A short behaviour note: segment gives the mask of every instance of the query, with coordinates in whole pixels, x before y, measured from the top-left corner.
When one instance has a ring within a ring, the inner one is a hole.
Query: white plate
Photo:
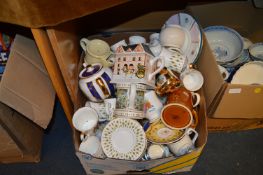
[[[136,120],[123,118],[117,118],[108,123],[104,129],[103,129],[101,141],[102,146],[103,150],[107,157],[112,158],[130,160],[136,160],[140,158],[142,156],[146,149],[147,143],[146,137],[142,126]]]
[[[216,58],[216,61],[220,64],[224,64],[233,61],[239,57],[241,56],[243,49],[244,45],[243,40],[239,33],[232,29],[224,26],[211,26],[204,29],[208,42]]]
[[[196,21],[191,15],[184,13],[178,13],[178,14],[171,16],[165,23],[165,25],[179,25],[189,31],[191,38],[191,43],[189,48],[190,48],[187,53],[186,56],[188,60],[188,64],[190,64],[196,62],[201,50],[202,46],[202,33],[200,29],[199,25]]]
[[[259,61],[253,61],[248,63],[247,63],[240,67],[238,71],[235,73],[231,82],[233,84],[244,84],[248,85],[257,84],[263,84],[263,62]]]

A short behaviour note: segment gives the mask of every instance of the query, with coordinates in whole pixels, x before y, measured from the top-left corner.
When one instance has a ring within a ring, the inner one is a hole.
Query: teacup
[[[134,36],[130,36],[129,39],[129,45],[139,44],[144,43],[146,43],[146,39],[142,36],[138,35],[132,35]]]
[[[175,50],[179,51],[183,54],[186,54],[189,49],[191,40],[190,36],[189,31],[188,31],[179,25],[164,25],[166,26],[162,28],[160,34],[160,41],[162,46],[167,47],[172,51]]]
[[[121,46],[127,46],[127,44],[125,40],[120,40],[122,41],[119,41],[116,43],[112,45],[110,46],[112,47],[110,47],[113,52],[117,52],[115,51]]]
[[[157,159],[165,157],[168,157],[170,155],[169,148],[166,146],[158,144],[151,144],[148,148],[147,152],[145,156],[145,159],[148,160],[153,159]]]
[[[122,84],[116,84],[117,91],[116,94],[117,101],[116,102],[116,106],[115,115],[118,117],[130,118],[137,119],[143,119],[144,117],[144,108],[143,110],[144,102],[144,95],[146,91],[146,85],[140,84],[136,84],[124,83]]]
[[[222,76],[225,81],[229,78],[230,74],[225,67],[224,67],[220,65],[218,65],[219,70]]]
[[[150,43],[149,47],[152,53],[153,53],[155,57],[159,56],[162,50],[162,47],[160,43],[156,40],[155,40],[151,43]]]
[[[176,142],[169,144],[168,145],[169,148],[171,152],[177,156],[181,156],[185,154],[194,149],[196,140],[197,140],[198,136],[198,135],[197,131],[191,128],[188,128],[186,131],[184,136],[183,137],[183,138]],[[194,135],[192,139],[189,135],[193,133]]]
[[[170,93],[174,91],[181,85],[181,81],[180,80],[175,73],[174,73],[170,70],[166,68],[162,69],[157,77],[156,82],[156,86],[155,90],[157,94],[162,96],[168,93]]]
[[[81,143],[79,147],[79,151],[86,153],[98,158],[105,158],[105,155],[102,149],[102,148],[99,138],[98,138],[95,136],[89,136],[91,137],[86,137]]]
[[[155,92],[156,91],[149,91],[145,93],[144,99],[145,117],[150,121],[148,122],[152,123],[160,118],[161,110],[163,107],[163,105],[157,96]]]
[[[150,44],[151,42],[151,41],[158,40],[160,40],[160,33],[152,33],[149,38],[150,40]]]
[[[85,53],[85,55],[84,60],[86,64],[88,64],[101,63],[104,67],[108,67],[112,66],[112,63],[108,62],[107,59],[112,53],[110,50],[110,47],[108,43],[102,40],[98,39],[88,40],[87,38],[83,38],[80,40],[80,44]]]
[[[188,90],[191,91],[195,91],[199,90],[202,86],[204,82],[204,80],[203,76],[200,71],[199,71],[195,69],[186,69],[185,71],[180,74],[180,78],[183,83],[184,87]]]
[[[94,134],[94,130],[96,127],[98,123],[98,116],[97,112],[93,109],[89,107],[80,107],[74,114],[72,120],[73,125],[75,128],[77,130],[81,132],[86,135],[92,135]],[[83,136],[84,135],[80,136],[83,137]]]

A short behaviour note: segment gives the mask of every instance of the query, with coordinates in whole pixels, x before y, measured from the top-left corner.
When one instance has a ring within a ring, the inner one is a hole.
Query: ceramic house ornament
[[[115,54],[113,56],[115,61],[114,66],[112,81],[110,82],[115,83],[140,83],[148,85],[152,87],[155,87],[155,75],[161,71],[164,66],[164,62],[163,59],[159,58],[155,58],[148,46],[149,45],[143,44],[134,44],[136,45],[120,46],[116,49],[116,50]],[[157,67],[157,62],[160,61],[160,65],[161,66]]]

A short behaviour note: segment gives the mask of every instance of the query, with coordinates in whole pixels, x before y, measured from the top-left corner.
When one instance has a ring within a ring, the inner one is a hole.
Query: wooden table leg
[[[32,32],[41,55],[44,63],[51,79],[53,85],[66,115],[68,121],[71,127],[73,127],[72,122],[72,117],[74,112],[73,105],[68,92],[63,78],[60,70],[54,53],[46,31],[43,29],[31,29]]]

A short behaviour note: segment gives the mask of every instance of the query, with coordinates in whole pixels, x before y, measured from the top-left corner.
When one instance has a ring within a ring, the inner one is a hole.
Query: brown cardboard
[[[27,162],[39,162],[40,160],[42,140],[43,138],[43,129],[36,125],[36,124],[29,120],[19,113],[2,103],[0,103],[0,141],[1,139],[0,146],[0,163],[4,163]]]
[[[55,98],[55,92],[39,53],[37,47],[35,43],[32,39],[27,38],[20,35],[16,35],[11,50],[7,64],[1,81],[0,88],[0,101],[1,101],[19,112],[40,126],[46,128],[52,116]]]
[[[207,62],[213,59],[213,54],[210,58],[204,57],[201,58],[203,63],[199,67],[199,69],[203,74],[206,80],[204,86],[208,112],[208,117],[231,119],[237,118],[250,119],[263,119],[263,110],[262,106],[263,102],[263,85],[237,85],[226,83],[221,79],[218,78],[218,68],[214,65]],[[258,18],[263,15],[263,9],[258,9],[254,8],[251,2],[247,1],[245,2],[225,2],[202,5],[190,6],[189,9],[202,26],[205,27],[212,25],[224,25],[235,29],[243,36],[248,38],[254,42],[263,42],[263,21]],[[232,123],[232,127],[237,124]],[[206,77],[215,77],[210,79]],[[239,126],[241,128],[241,122]],[[209,92],[214,92],[210,94]]]
[[[201,97],[200,105],[198,113],[199,118],[198,125],[196,129],[199,134],[196,144],[196,149],[190,153],[180,157],[170,156],[171,157],[156,160],[142,161],[132,161],[112,159],[108,158],[104,159],[99,159],[87,154],[83,153],[78,150],[80,143],[80,133],[75,130],[73,135],[76,154],[85,170],[87,174],[92,174],[97,172],[108,174],[119,174],[144,173],[148,172],[155,173],[172,173],[190,171],[198,159],[206,143],[207,139],[206,111],[204,94],[201,89],[200,93]],[[118,41],[122,39],[126,39],[127,40],[129,36],[134,35],[140,35],[149,38],[150,32],[119,32],[111,34],[106,37],[97,35],[88,37],[89,39],[96,38],[102,39],[110,44],[116,43]],[[206,55],[211,50],[203,50],[202,54]],[[75,110],[79,108],[79,106],[75,106]],[[205,40],[204,44],[207,44]],[[75,104],[81,104],[80,102]],[[84,104],[84,101],[81,103]]]

